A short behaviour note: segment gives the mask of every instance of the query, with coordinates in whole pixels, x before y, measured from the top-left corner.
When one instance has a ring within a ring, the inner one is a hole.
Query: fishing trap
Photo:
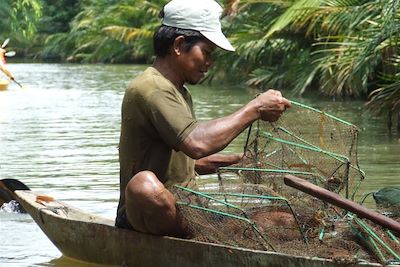
[[[293,106],[285,112],[277,122],[271,123],[259,120],[249,127],[245,143],[243,160],[236,165],[220,168],[214,182],[201,186],[185,187],[176,185],[171,189],[176,198],[179,212],[187,223],[188,231],[194,240],[252,249],[272,251],[299,256],[320,257],[342,262],[352,263],[362,261],[386,263],[400,261],[400,246],[398,236],[391,232],[367,220],[358,218],[353,214],[300,191],[285,185],[283,181],[284,176],[289,174],[294,175],[351,200],[356,198],[358,189],[365,176],[358,163],[357,152],[358,129],[355,125],[319,110],[291,100]]]

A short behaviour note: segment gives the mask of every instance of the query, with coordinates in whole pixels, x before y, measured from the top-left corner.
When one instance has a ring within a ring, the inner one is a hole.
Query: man
[[[16,80],[15,79],[11,72],[7,69],[6,64],[5,55],[6,57],[6,50],[1,47],[0,48],[0,71],[1,71],[8,77],[12,80]]]
[[[161,26],[154,35],[153,41],[156,58],[153,65],[132,81],[125,93],[122,106],[121,134],[119,147],[120,169],[120,200],[117,214],[116,225],[123,228],[134,229],[141,232],[161,235],[186,236],[185,226],[176,210],[174,197],[168,189],[172,185],[178,183],[188,184],[195,178],[196,172],[202,174],[215,172],[218,167],[234,164],[240,160],[240,156],[215,154],[223,149],[248,126],[257,119],[275,122],[290,104],[278,91],[270,90],[260,95],[236,112],[228,116],[207,122],[198,122],[194,115],[191,96],[185,84],[196,84],[203,78],[213,62],[211,56],[216,47],[231,51],[235,50],[222,33],[219,19],[222,9],[214,0],[191,1],[187,0],[171,0],[160,14],[163,18]]]

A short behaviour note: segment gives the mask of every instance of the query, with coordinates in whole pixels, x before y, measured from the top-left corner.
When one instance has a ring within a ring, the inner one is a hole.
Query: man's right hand
[[[287,99],[283,97],[280,91],[272,90],[274,89],[270,89],[265,92],[261,94],[256,98],[258,109],[259,114],[261,119],[265,121],[274,122],[278,120],[282,114],[286,109],[291,107],[291,103]]]
[[[217,153],[223,149],[246,128],[257,119],[273,122],[277,120],[286,109],[291,106],[290,102],[282,96],[280,92],[275,90],[269,90],[266,92],[261,94],[239,110],[225,117],[204,122],[198,123],[195,129],[179,144],[178,149],[193,159],[198,159]]]

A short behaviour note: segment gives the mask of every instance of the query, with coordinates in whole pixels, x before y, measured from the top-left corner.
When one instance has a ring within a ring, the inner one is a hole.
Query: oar
[[[7,203],[11,201],[11,200],[15,200],[17,199],[16,195],[13,191],[20,190],[29,190],[31,189],[22,182],[16,179],[1,179],[0,182],[0,206],[5,203]],[[19,204],[14,206],[14,211],[17,212],[24,213],[26,212],[20,204],[18,203]]]
[[[7,57],[12,57],[16,55],[16,52],[14,51],[7,51],[4,55]]]
[[[284,178],[284,183],[289,186],[311,195],[317,198],[339,207],[351,212],[357,215],[361,218],[366,218],[379,225],[390,230],[400,233],[400,223],[392,219],[373,211],[362,206],[350,200],[344,198],[337,194],[313,184],[300,178],[296,177],[292,175],[286,175]]]
[[[3,43],[1,46],[1,48],[5,48],[9,42],[10,40],[8,37]]]
[[[16,78],[12,79],[10,79],[22,88],[24,87],[20,84],[20,83],[15,80],[15,79]]]

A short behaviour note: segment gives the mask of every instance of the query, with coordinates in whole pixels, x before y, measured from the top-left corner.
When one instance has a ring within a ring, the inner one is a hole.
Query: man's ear
[[[173,44],[173,52],[178,56],[182,54],[184,45],[185,43],[185,37],[181,35],[177,37],[176,37]]]

